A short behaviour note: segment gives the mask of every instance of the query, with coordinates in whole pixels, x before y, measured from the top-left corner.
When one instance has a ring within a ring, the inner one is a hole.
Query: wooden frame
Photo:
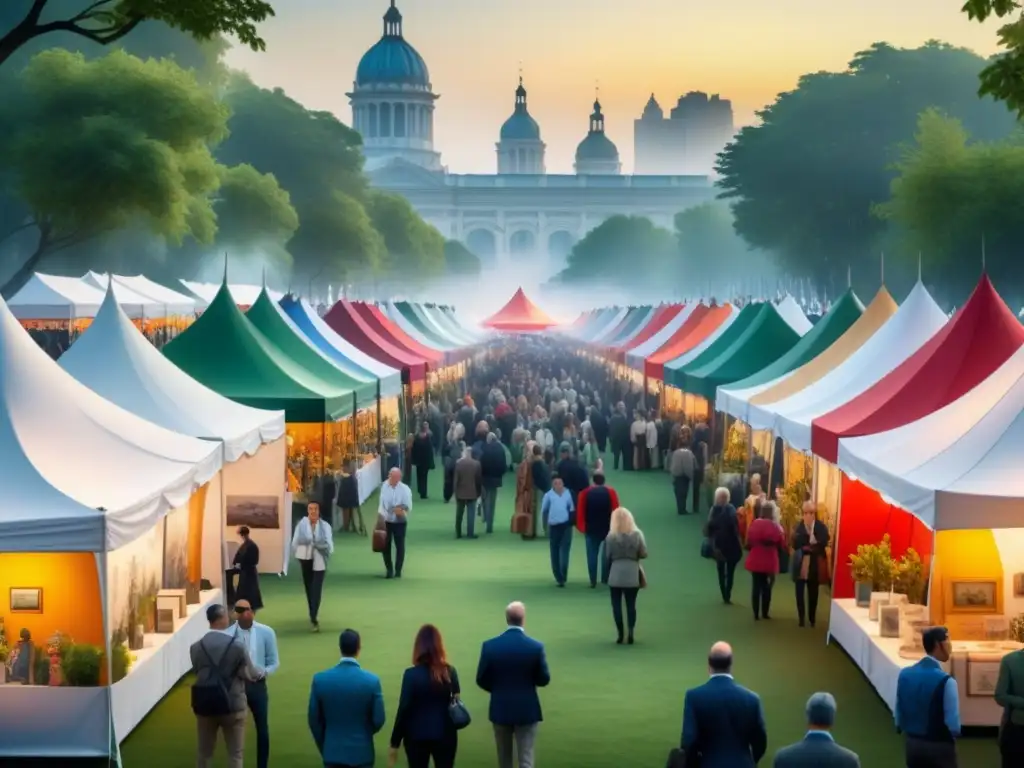
[[[14,614],[43,614],[43,588],[39,587],[10,587],[9,604],[10,612]],[[23,605],[27,602],[33,607],[18,607],[17,603]]]
[[[961,614],[1001,614],[1003,603],[1003,584],[1001,579],[991,578],[975,578],[961,577],[948,580],[945,584],[944,593],[945,611],[946,615]],[[973,585],[978,588],[991,588],[992,602],[973,604],[957,603],[957,591],[964,588],[969,588]]]
[[[1017,573],[1013,575],[1014,597],[1024,597],[1024,573]]]

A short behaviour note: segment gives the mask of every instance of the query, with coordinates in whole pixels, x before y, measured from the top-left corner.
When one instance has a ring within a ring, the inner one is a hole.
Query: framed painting
[[[945,608],[947,614],[979,613],[986,614],[1000,614],[1002,602],[1002,585],[1001,580],[989,578],[962,578],[953,578],[946,582],[945,595]]]
[[[994,697],[999,674],[1000,661],[976,661],[968,659],[967,668],[967,696],[974,697]]]
[[[43,612],[43,589],[39,587],[10,587],[10,609],[11,613],[16,613],[29,614],[27,613],[39,614]]]

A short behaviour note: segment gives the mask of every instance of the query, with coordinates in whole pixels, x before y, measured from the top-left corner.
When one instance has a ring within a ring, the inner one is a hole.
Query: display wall
[[[80,643],[104,646],[103,608],[96,556],[92,553],[0,553],[0,614],[3,618],[8,642],[15,643],[22,628],[30,630],[35,645],[44,647],[47,640],[58,631]],[[21,590],[41,590],[41,609],[12,610],[12,588],[18,605],[25,606],[32,595]]]
[[[221,473],[217,474],[207,483],[202,518],[202,548],[200,564],[200,578],[208,580],[214,588],[223,587],[224,564],[223,557],[224,515],[223,504],[223,473],[229,470],[232,465],[225,465]]]
[[[156,619],[155,602],[156,594],[162,587],[164,572],[164,528],[162,520],[146,533],[121,548],[107,553],[107,625],[111,646],[127,642],[132,626],[142,624],[144,633],[154,633]]]
[[[286,430],[288,465],[288,488],[298,501],[306,501],[315,491],[319,479],[324,473],[341,471],[349,461],[356,459],[358,451],[354,418],[350,416],[339,421],[324,423],[287,423]]]
[[[287,438],[283,437],[271,443],[264,444],[254,456],[244,456],[235,462],[225,465],[222,474],[224,507],[222,532],[225,544],[224,567],[230,567],[238,543],[237,528],[242,525],[249,526],[251,539],[260,549],[260,560],[258,568],[260,573],[283,573],[291,535],[291,507],[285,504],[285,475]],[[292,425],[287,425],[290,433]]]

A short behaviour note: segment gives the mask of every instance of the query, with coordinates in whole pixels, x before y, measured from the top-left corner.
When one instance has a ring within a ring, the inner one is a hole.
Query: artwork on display
[[[999,675],[1000,661],[978,660],[972,660],[969,656],[967,667],[967,695],[971,697],[990,697],[994,696]]]
[[[984,618],[984,635],[986,641],[1006,641],[1010,639],[1010,621],[1008,617],[1002,616],[989,616]]]
[[[10,587],[10,609],[11,613],[43,613],[43,589],[39,587]]]
[[[950,580],[947,584],[946,591],[946,613],[996,613],[999,595],[999,585],[996,579],[966,579],[962,578]]]
[[[1014,596],[1017,597],[1024,597],[1024,573],[1016,573],[1013,578]]]
[[[279,512],[279,498],[275,496],[249,495],[228,495],[226,499],[227,513],[227,526],[232,527],[246,526],[251,529],[280,529]]]
[[[898,638],[900,635],[900,605],[884,605],[879,607],[880,636],[884,638]]]
[[[184,589],[188,581],[188,549],[190,509],[188,505],[170,511],[164,519],[163,566],[163,576],[162,587],[170,589]]]
[[[161,589],[164,567],[164,526],[162,522],[148,532],[122,547],[107,554],[108,626],[113,646],[125,642],[137,634],[137,628],[140,624],[144,633],[155,631],[156,613],[156,594]]]
[[[890,592],[874,592],[871,596],[869,607],[869,621],[879,621],[879,608],[883,605],[888,605],[890,597]]]

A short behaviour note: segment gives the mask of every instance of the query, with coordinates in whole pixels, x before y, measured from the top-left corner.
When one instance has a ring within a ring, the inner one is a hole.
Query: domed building
[[[442,171],[440,154],[433,149],[433,124],[434,102],[440,97],[433,93],[428,68],[423,58],[403,36],[403,19],[393,0],[390,5],[383,18],[383,36],[364,55],[359,62],[352,91],[347,94],[353,110],[353,126],[363,137],[367,169],[371,170],[396,158],[400,158],[429,170]]]
[[[594,110],[590,117],[589,132],[585,139],[578,145],[575,158],[575,170],[578,175],[621,175],[621,165],[616,145],[606,136],[605,131],[604,119],[600,102],[595,99]]]
[[[521,76],[515,94],[514,113],[505,121],[500,130],[500,140],[497,144],[498,174],[528,174],[541,175],[545,174],[545,144],[541,139],[540,128],[537,122],[529,113],[527,105],[527,93]]]

